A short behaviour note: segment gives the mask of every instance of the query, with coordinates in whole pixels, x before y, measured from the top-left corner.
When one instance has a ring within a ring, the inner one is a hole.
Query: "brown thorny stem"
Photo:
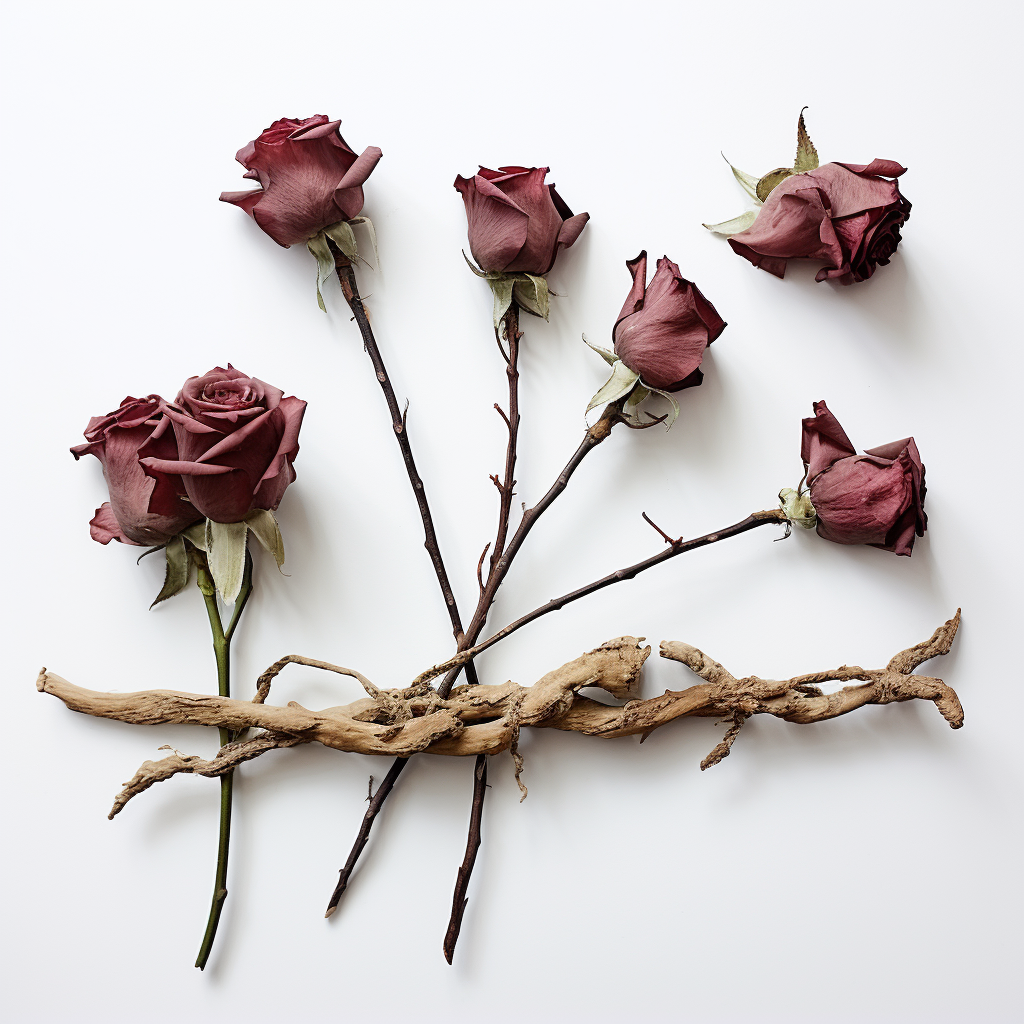
[[[424,531],[424,545],[430,556],[438,583],[449,614],[458,650],[463,648],[465,638],[460,615],[438,544],[424,485],[416,467],[408,435],[407,415],[400,411],[396,396],[369,322],[358,288],[352,263],[329,241],[335,260],[336,270],[342,290],[359,328],[366,352],[369,356],[391,415],[393,429],[400,448],[419,511]],[[398,759],[392,766],[378,790],[369,803],[350,854],[339,874],[339,879],[331,898],[325,916],[331,916],[346,888],[352,871],[368,840],[373,821],[405,766],[405,759]],[[467,677],[478,682],[475,667],[471,663],[467,667]]]

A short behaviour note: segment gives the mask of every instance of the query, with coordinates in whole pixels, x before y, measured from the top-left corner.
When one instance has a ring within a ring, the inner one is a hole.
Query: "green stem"
[[[204,559],[197,559],[198,583],[204,598],[210,623],[218,678],[218,694],[223,697],[230,697],[230,643],[239,619],[252,590],[252,560],[247,550],[243,582],[228,628],[224,629],[218,605],[215,584]],[[195,966],[203,971],[209,959],[227,892],[227,876],[233,788],[233,771],[221,776],[221,792],[218,852],[214,890],[207,925]],[[222,747],[233,740],[234,736],[222,727],[219,731],[220,743]]]

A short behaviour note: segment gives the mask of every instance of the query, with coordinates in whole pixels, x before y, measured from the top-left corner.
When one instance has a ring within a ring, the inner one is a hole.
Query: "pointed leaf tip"
[[[702,226],[715,233],[728,237],[739,233],[750,227],[756,219],[757,211],[751,210],[729,220],[713,224],[704,223]]]
[[[805,107],[800,110],[797,129],[797,147],[794,165],[794,172],[801,173],[816,169],[819,165],[819,159],[816,149],[811,141],[805,125],[804,116]]]
[[[182,536],[179,534],[171,539],[165,546],[166,563],[165,578],[162,588],[150,607],[151,608],[182,591],[188,584],[190,572],[190,563]]]

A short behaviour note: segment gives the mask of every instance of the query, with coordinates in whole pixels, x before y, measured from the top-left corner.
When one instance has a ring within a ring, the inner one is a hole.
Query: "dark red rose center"
[[[896,242],[891,232],[887,231],[881,237],[874,240],[869,253],[869,258],[877,262],[884,264],[889,260],[895,251],[896,247]]]
[[[257,396],[253,388],[243,382],[229,381],[220,381],[206,385],[203,391],[203,400],[209,403],[233,408],[246,407],[254,404],[257,400]]]

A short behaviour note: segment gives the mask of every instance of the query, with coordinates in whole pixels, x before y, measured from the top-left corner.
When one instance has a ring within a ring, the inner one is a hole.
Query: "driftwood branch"
[[[825,721],[866,706],[919,699],[932,701],[953,729],[963,725],[963,711],[956,693],[940,679],[912,674],[922,662],[948,652],[960,622],[960,611],[927,641],[896,654],[883,670],[846,666],[778,681],[752,676],[738,678],[695,647],[681,642],[663,641],[660,656],[685,664],[702,682],[646,700],[635,699],[643,664],[652,649],[633,636],[617,638],[545,675],[533,685],[459,685],[446,700],[425,685],[387,690],[343,706],[312,711],[293,702],[284,707],[167,690],[117,694],[83,689],[44,669],[38,674],[37,689],[58,696],[70,710],[134,724],[191,724],[239,731],[250,728],[266,730],[254,738],[227,745],[211,762],[175,754],[156,762],[145,762],[117,799],[111,817],[131,798],[156,782],[184,772],[215,776],[270,750],[312,741],[343,751],[404,757],[423,752],[453,756],[492,755],[512,748],[522,727],[552,728],[605,738],[638,735],[644,738],[654,730],[681,717],[714,717],[732,721],[728,735],[702,763],[704,769],[724,758],[744,721],[754,714],[768,714],[800,725]],[[584,687],[598,687],[625,703],[611,707],[580,694]],[[851,683],[830,694],[819,688],[825,682]]]

